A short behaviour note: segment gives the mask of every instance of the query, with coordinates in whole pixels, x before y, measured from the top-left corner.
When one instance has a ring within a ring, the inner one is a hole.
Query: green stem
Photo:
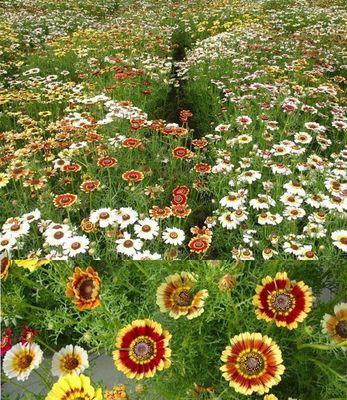
[[[33,371],[39,376],[41,380],[45,385],[45,387],[46,385],[48,389],[51,389],[51,385],[50,384],[44,376],[36,369]]]
[[[41,339],[37,337],[36,338],[35,340],[42,345],[52,352],[55,353],[56,353],[56,349],[55,351],[51,346],[46,343]]]
[[[336,344],[326,345],[327,344],[311,343],[302,344],[297,346],[297,349],[308,348],[310,348],[320,350],[331,350],[333,349],[347,346],[347,340],[344,341]]]

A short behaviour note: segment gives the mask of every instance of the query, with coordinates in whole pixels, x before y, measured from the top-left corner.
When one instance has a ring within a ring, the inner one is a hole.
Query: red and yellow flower
[[[53,201],[55,206],[61,208],[65,208],[70,207],[75,203],[76,203],[78,197],[74,194],[66,193],[67,194],[63,194],[55,196]]]
[[[109,156],[106,156],[99,158],[97,163],[98,165],[99,166],[105,168],[110,168],[117,164],[117,159]]]
[[[256,314],[258,319],[263,319],[269,322],[274,321],[278,327],[285,327],[291,330],[297,328],[299,322],[302,322],[306,317],[312,306],[313,298],[311,290],[303,281],[298,282],[289,280],[286,272],[278,272],[274,278],[267,276],[262,281],[262,285],[256,286],[256,294],[253,298],[253,303],[256,307]]]
[[[206,235],[200,235],[193,238],[192,238],[188,244],[188,246],[191,252],[196,253],[204,253],[209,249],[211,241],[210,237]]]
[[[122,174],[122,179],[126,181],[130,184],[142,181],[144,177],[144,176],[142,172],[137,170],[130,170]]]
[[[163,329],[159,323],[148,319],[136,320],[119,331],[116,340],[116,344],[117,350],[113,351],[113,357],[115,366],[129,378],[141,379],[145,377],[152,377],[158,371],[168,368],[171,364],[170,358],[171,354],[171,350],[168,346],[172,335],[167,331]]]
[[[250,395],[255,392],[261,395],[269,392],[270,388],[280,382],[283,373],[285,369],[282,358],[281,350],[273,340],[267,336],[263,336],[259,333],[252,333],[246,332],[233,337],[230,342],[230,346],[226,347],[222,354],[221,359],[225,364],[220,368],[223,373],[223,376],[236,391],[245,395]]]
[[[185,316],[189,319],[195,318],[202,314],[204,310],[204,301],[208,296],[207,290],[203,289],[194,294],[193,295],[192,291],[196,283],[196,278],[191,273],[182,271],[181,273],[177,273],[166,277],[165,282],[161,284],[157,290],[157,304],[160,308],[160,312],[169,312],[170,316],[176,319],[181,316]]]
[[[101,280],[97,272],[91,267],[87,267],[86,271],[81,270],[81,268],[77,267],[74,272],[73,276],[69,278],[67,285],[66,291],[66,295],[70,298],[72,298],[74,303],[79,311],[90,309],[94,309],[100,305],[100,299],[99,295],[101,284]]]

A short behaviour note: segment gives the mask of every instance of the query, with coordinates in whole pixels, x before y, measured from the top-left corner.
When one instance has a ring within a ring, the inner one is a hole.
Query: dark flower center
[[[64,234],[62,231],[59,231],[54,233],[54,237],[55,239],[59,239],[63,238]]]
[[[81,297],[83,297],[85,299],[89,299],[92,297],[92,293],[95,287],[93,282],[91,279],[87,279],[81,283],[79,290]]]
[[[134,345],[133,350],[134,353],[139,359],[144,360],[149,359],[154,353],[154,349],[153,344],[150,340],[145,338],[142,338]]]
[[[101,212],[99,216],[100,219],[105,219],[109,218],[109,213],[105,212]]]
[[[71,244],[71,248],[74,250],[76,250],[80,248],[81,246],[82,245],[78,242],[75,242]]]
[[[124,241],[123,245],[125,246],[123,247],[129,248],[133,247],[133,241],[131,240],[126,240],[127,241]]]
[[[148,225],[143,225],[142,227],[142,231],[145,232],[150,232],[151,231],[151,227]]]
[[[187,290],[181,290],[175,297],[175,302],[180,306],[187,306],[191,305],[193,298],[192,294]]]
[[[277,312],[284,312],[289,310],[291,308],[292,304],[292,300],[290,295],[286,293],[281,293],[276,295],[273,301],[273,305]]]
[[[246,375],[253,376],[257,375],[263,371],[264,369],[264,359],[259,354],[254,352],[250,352],[242,357],[240,361],[239,360],[239,365],[242,372]]]
[[[22,370],[24,370],[28,368],[31,364],[33,360],[33,358],[30,354],[26,354],[20,357],[19,358],[17,363],[19,368]]]
[[[339,336],[343,338],[347,338],[347,320],[342,320],[338,322],[335,328],[336,332]]]
[[[65,359],[65,363],[64,365],[67,370],[71,371],[75,369],[79,366],[79,361],[76,357],[70,356],[69,356]]]

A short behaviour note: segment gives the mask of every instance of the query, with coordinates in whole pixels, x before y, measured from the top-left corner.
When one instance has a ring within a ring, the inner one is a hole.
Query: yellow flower
[[[78,399],[83,400],[103,400],[102,392],[100,388],[96,389],[91,385],[89,377],[82,374],[77,376],[67,375],[60,378],[53,386],[50,392],[46,396],[45,400],[74,400]]]
[[[43,260],[35,259],[29,259],[27,260],[14,260],[14,261],[16,265],[24,268],[30,270],[28,271],[33,272],[35,271],[40,267],[44,265],[48,264],[51,262],[49,260],[41,259]]]
[[[4,173],[0,173],[0,188],[3,187],[5,187],[8,183],[10,179],[9,179],[8,175]]]

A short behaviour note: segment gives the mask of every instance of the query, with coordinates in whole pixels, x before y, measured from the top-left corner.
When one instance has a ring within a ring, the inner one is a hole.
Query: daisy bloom
[[[52,366],[51,370],[53,376],[59,377],[70,374],[71,375],[78,375],[84,371],[85,369],[89,367],[88,356],[87,352],[83,348],[79,346],[67,345],[58,352],[54,353],[52,360]]]
[[[32,370],[38,368],[43,358],[43,353],[40,347],[35,343],[28,343],[24,345],[22,343],[18,343],[11,348],[11,349],[7,351],[3,361],[3,371],[9,379],[15,378],[19,381],[23,381],[27,380]]]
[[[81,183],[80,188],[83,192],[87,193],[92,192],[96,190],[100,187],[100,181],[96,180],[86,180]]]
[[[171,350],[168,346],[172,335],[167,331],[163,329],[159,323],[148,319],[136,320],[119,331],[116,340],[116,344],[117,350],[113,351],[113,357],[115,365],[119,371],[123,372],[128,378],[132,378],[141,379],[145,377],[153,377],[157,370],[160,371],[169,367],[171,364],[170,358],[171,354]]]
[[[170,316],[176,319],[182,316],[186,316],[189,320],[197,317],[203,313],[204,300],[208,297],[208,292],[204,289],[199,291],[195,294],[191,293],[196,283],[196,280],[192,273],[182,271],[181,273],[177,273],[166,277],[165,282],[161,284],[157,290],[156,298],[157,297],[156,303],[160,308],[160,312],[169,312]]]
[[[325,314],[322,320],[323,333],[328,334],[333,341],[340,343],[347,340],[347,303],[341,303],[334,306],[334,315]]]
[[[100,300],[99,296],[101,281],[97,272],[90,266],[84,271],[80,269],[82,268],[76,267],[73,276],[69,278],[66,290],[66,294],[70,299],[71,297],[73,302],[79,311],[96,308],[100,305]]]
[[[77,195],[68,193],[64,194],[63,194],[55,196],[53,201],[55,206],[59,208],[64,208],[71,207],[77,200]]]
[[[272,386],[277,385],[280,381],[285,369],[283,363],[281,351],[277,344],[269,336],[263,336],[259,333],[252,333],[246,332],[235,336],[231,339],[230,344],[223,352],[221,358],[225,364],[220,368],[223,373],[223,376],[236,391],[245,395],[250,395],[255,392],[261,395],[268,392]]]
[[[288,277],[286,272],[278,272],[274,278],[267,276],[262,281],[262,285],[257,285],[256,290],[256,294],[253,298],[253,303],[256,307],[256,314],[258,319],[263,319],[269,322],[274,321],[278,327],[285,327],[291,330],[297,328],[299,322],[301,322],[306,318],[309,311],[311,310],[313,298],[311,290],[304,282],[291,281]]]
[[[137,251],[141,249],[143,245],[142,241],[138,239],[132,239],[129,233],[124,233],[124,234],[123,238],[116,240],[117,245],[116,250],[119,253],[124,254],[128,256],[133,256],[135,255]]]
[[[332,232],[331,237],[335,246],[344,252],[347,252],[347,230],[340,230]]]
[[[205,253],[208,249],[210,247],[210,243],[211,241],[209,236],[205,235],[201,235],[194,238],[192,238],[188,244],[188,246],[191,252],[196,253]]]
[[[79,254],[84,254],[89,248],[89,239],[84,235],[80,236],[76,236],[68,238],[64,244],[63,247],[64,254],[68,255],[69,257],[73,257]]]
[[[169,218],[172,214],[172,209],[171,211],[170,207],[164,206],[166,207],[153,206],[149,211],[150,216],[155,219],[159,220],[160,219],[164,219]]]
[[[100,228],[104,228],[115,223],[116,221],[116,214],[113,209],[112,211],[110,208],[101,208],[99,209],[91,212],[89,219],[90,223],[95,224],[99,224]]]
[[[138,218],[138,214],[137,211],[136,211],[131,208],[128,208],[122,207],[117,211],[116,216],[116,221],[120,226],[121,229],[125,229],[127,226],[132,225],[136,222]]]
[[[159,230],[159,226],[157,222],[154,220],[150,218],[144,218],[143,220],[139,220],[135,226],[134,225],[134,230],[137,235],[140,239],[149,240],[151,240],[158,235]]]
[[[118,159],[107,156],[104,156],[106,157],[99,158],[97,162],[97,165],[104,168],[110,168],[117,164],[117,160]]]
[[[164,243],[173,245],[175,246],[180,245],[184,242],[185,238],[185,234],[183,230],[176,228],[166,228],[164,232],[163,231],[162,236]]]
[[[130,185],[134,183],[142,181],[144,177],[143,173],[140,171],[135,170],[131,170],[122,174],[122,179],[128,182]]]
[[[68,375],[60,377],[58,381],[54,384],[51,390],[47,395],[45,400],[101,400],[103,399],[102,392],[100,388],[96,389],[92,386],[90,382],[90,378],[82,374],[80,375]]]

